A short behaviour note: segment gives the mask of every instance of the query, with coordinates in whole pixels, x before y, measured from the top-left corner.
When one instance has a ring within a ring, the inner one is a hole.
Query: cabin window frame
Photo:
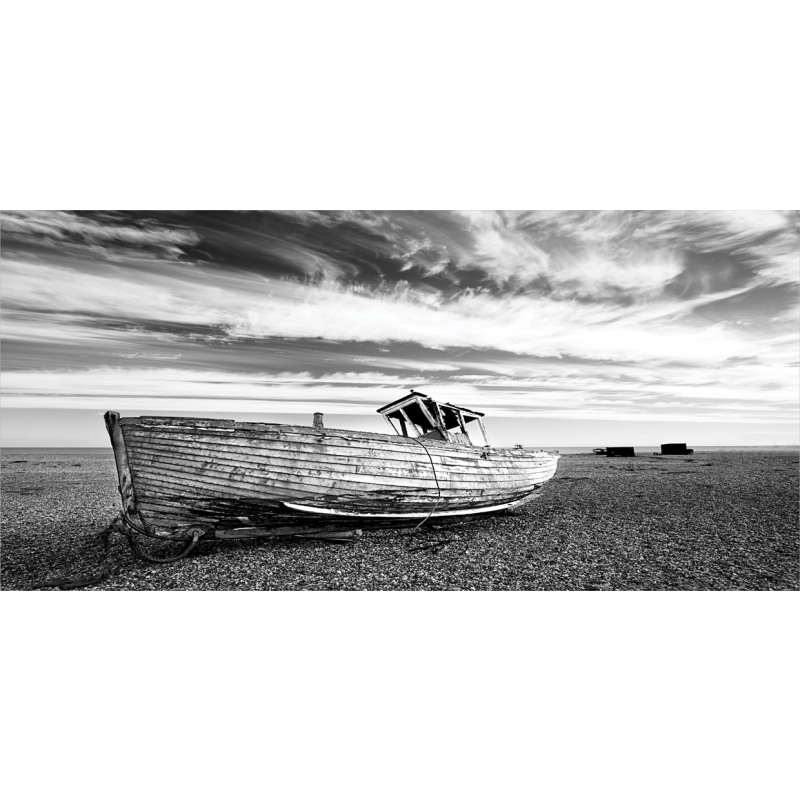
[[[454,413],[461,433],[466,437],[469,442],[475,446],[480,446],[473,441],[469,431],[467,429],[467,425],[477,421],[483,442],[483,447],[490,447],[490,445],[482,419],[483,414],[480,412],[476,412],[446,403],[435,403],[439,409],[448,409]]]
[[[424,438],[433,431],[439,431],[443,441],[453,443],[464,443],[461,436],[465,438],[468,444],[477,447],[491,447],[482,420],[484,414],[447,403],[440,403],[421,393],[414,393],[378,410],[387,421],[395,433],[406,438]],[[473,441],[466,426],[476,421],[483,440],[483,446]],[[423,422],[415,422],[406,409],[412,407],[418,408]],[[448,411],[457,423],[448,427],[445,419]],[[395,420],[400,424],[400,432]]]

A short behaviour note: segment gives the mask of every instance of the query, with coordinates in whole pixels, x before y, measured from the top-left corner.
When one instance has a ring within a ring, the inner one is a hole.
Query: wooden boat
[[[223,538],[303,532],[311,525],[386,526],[438,518],[491,513],[523,504],[555,473],[559,455],[540,450],[496,449],[488,445],[481,413],[435,400],[415,391],[378,410],[396,433],[386,434],[324,428],[321,414],[315,415],[313,427],[182,417],[121,417],[117,412],[106,412],[105,419],[116,461],[124,518],[132,527],[152,535],[186,538],[185,534]],[[484,441],[473,445],[467,427]]]

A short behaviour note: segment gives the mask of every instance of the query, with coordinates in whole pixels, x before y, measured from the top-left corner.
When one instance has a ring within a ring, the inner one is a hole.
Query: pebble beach
[[[111,538],[111,577],[84,590],[638,590],[797,590],[800,586],[800,539],[798,520],[798,450],[696,451],[692,456],[659,456],[642,452],[634,458],[610,458],[588,454],[563,454],[556,475],[528,505],[489,517],[426,524],[421,527],[365,531],[353,541],[342,544],[314,540],[266,539],[201,542],[186,559],[161,566],[137,560],[121,536]],[[98,534],[120,510],[112,450],[29,450],[2,451],[2,549],[0,553],[0,579],[3,590],[29,590],[47,580],[82,577],[98,570],[103,556]]]

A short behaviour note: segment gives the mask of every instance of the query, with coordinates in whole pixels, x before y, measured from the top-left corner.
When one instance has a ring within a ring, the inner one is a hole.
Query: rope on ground
[[[111,572],[110,541],[110,535],[114,532],[119,532],[121,522],[120,517],[117,517],[98,534],[103,550],[103,559],[101,569],[93,575],[85,576],[81,578],[70,578],[54,579],[35,584],[34,589],[50,588],[73,589],[82,588],[100,583],[108,578]]]
[[[118,533],[125,537],[134,555],[147,562],[157,564],[164,564],[173,562],[185,557],[194,549],[204,532],[201,528],[192,528],[192,537],[185,548],[175,555],[161,558],[145,552],[140,545],[136,533],[163,540],[163,538],[153,535],[137,525],[124,512],[112,520],[98,535],[103,549],[103,559],[101,568],[97,573],[79,578],[66,578],[49,580],[34,585],[34,589],[50,588],[71,589],[76,589],[98,584],[110,577],[112,568],[110,537],[112,533]]]

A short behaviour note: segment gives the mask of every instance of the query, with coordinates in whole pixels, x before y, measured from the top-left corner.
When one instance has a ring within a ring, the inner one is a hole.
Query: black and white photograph
[[[230,211],[226,212],[6,211],[2,216],[4,509],[3,588],[215,590],[798,590],[798,212],[766,211]]]
[[[148,0],[131,5],[44,1],[3,7],[0,149],[0,788],[13,800],[220,800],[450,800],[781,800],[796,797],[800,683],[800,173],[796,68],[797,12],[786,2],[587,3],[408,1],[404,4]]]

